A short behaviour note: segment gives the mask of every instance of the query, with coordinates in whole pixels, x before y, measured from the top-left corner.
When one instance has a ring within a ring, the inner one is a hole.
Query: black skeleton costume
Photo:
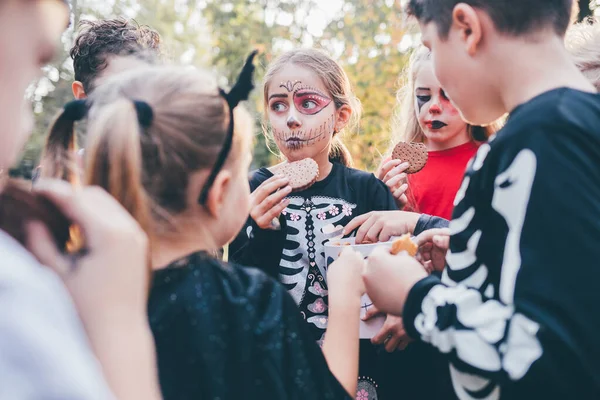
[[[600,96],[564,88],[547,92],[513,110],[505,127],[487,144],[483,145],[469,165],[462,186],[457,195],[453,220],[449,223],[452,234],[446,268],[441,279],[431,276],[417,283],[410,292],[404,310],[404,324],[410,335],[432,345],[450,358],[450,372],[456,394],[462,400],[600,398],[600,346],[596,337],[600,331],[600,317],[597,312],[600,296],[598,288],[600,248]]]
[[[323,180],[316,183],[308,189],[288,195],[290,202],[280,218],[281,230],[265,230],[258,228],[250,218],[245,228],[229,248],[230,260],[262,269],[283,283],[299,306],[300,312],[308,324],[316,341],[322,342],[327,324],[328,304],[326,274],[328,262],[325,258],[324,247],[326,242],[340,238],[342,228],[355,217],[371,211],[396,209],[396,204],[388,188],[372,174],[346,167],[334,162],[331,173]],[[388,354],[382,346],[373,346],[368,339],[362,339],[360,350],[360,377],[358,385],[358,398],[372,400],[395,399],[402,390],[400,386],[411,386],[410,390],[414,389],[415,394],[404,399],[441,399],[437,394],[427,395],[424,383],[431,380],[433,354],[420,344],[412,345],[406,351]],[[436,217],[422,216],[417,226],[416,234],[423,230],[447,225],[447,221]],[[252,191],[273,175],[268,169],[263,168],[253,173],[250,183]]]
[[[327,263],[325,259],[324,246],[327,241],[341,237],[343,227],[355,217],[374,210],[390,210],[397,209],[394,200],[388,188],[372,174],[349,168],[334,162],[331,173],[324,180],[317,182],[306,190],[294,193],[288,196],[290,203],[280,218],[281,230],[264,230],[257,227],[250,218],[247,226],[230,248],[231,260],[263,269],[283,283],[298,305],[305,319],[310,325],[316,340],[321,340],[327,323],[327,284],[325,279]],[[255,190],[263,182],[274,175],[267,169],[262,168],[255,172],[250,184],[251,190]]]

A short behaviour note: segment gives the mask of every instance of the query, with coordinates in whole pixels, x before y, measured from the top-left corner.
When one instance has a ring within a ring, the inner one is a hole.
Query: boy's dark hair
[[[107,66],[107,58],[112,55],[116,56],[129,55],[138,55],[145,58],[152,53],[158,55],[160,51],[160,36],[156,31],[147,26],[140,26],[135,21],[131,22],[123,18],[95,21],[85,20],[79,24],[80,31],[70,52],[74,64],[75,80],[82,82],[85,92],[89,93],[93,86],[93,82],[97,77]]]
[[[551,26],[557,34],[564,36],[570,21],[573,0],[410,0],[407,6],[408,13],[414,16],[423,23],[435,22],[439,36],[443,39],[447,38],[452,22],[452,12],[457,4],[464,3],[484,11],[489,15],[499,32],[514,35],[520,35],[530,33],[542,28]]]

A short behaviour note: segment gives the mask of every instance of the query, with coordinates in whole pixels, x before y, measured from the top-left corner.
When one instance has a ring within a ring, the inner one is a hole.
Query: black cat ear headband
[[[222,147],[219,153],[216,161],[203,187],[198,200],[199,204],[205,205],[209,192],[218,174],[226,161],[231,150],[234,131],[234,124],[233,111],[240,101],[247,100],[254,86],[252,78],[255,68],[253,61],[259,50],[254,50],[248,57],[242,70],[235,84],[227,94],[223,89],[219,89],[220,95],[224,98],[228,105],[229,109],[229,124],[227,133]]]
[[[234,124],[233,111],[241,101],[247,100],[251,91],[254,89],[253,79],[253,75],[255,68],[253,61],[259,50],[254,50],[248,57],[236,82],[229,92],[219,89],[219,94],[223,97],[227,104],[229,109],[229,124],[225,139],[217,158],[199,196],[198,203],[204,205],[216,177],[224,165],[231,150],[233,140],[234,128]],[[90,104],[87,100],[74,100],[65,105],[63,113],[63,117],[68,120],[75,121],[79,121],[86,117]],[[136,110],[139,124],[144,128],[149,128],[153,120],[153,111],[151,106],[145,101],[134,100],[133,103]]]

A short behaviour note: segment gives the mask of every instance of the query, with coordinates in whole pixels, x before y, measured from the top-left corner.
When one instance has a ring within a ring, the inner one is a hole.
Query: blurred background
[[[313,46],[326,50],[342,64],[352,81],[356,95],[362,101],[363,113],[359,130],[343,138],[354,156],[357,168],[373,170],[389,144],[390,120],[394,109],[399,77],[404,68],[410,49],[420,43],[418,28],[402,14],[403,1],[399,0],[72,0],[72,19],[70,29],[63,35],[61,51],[54,63],[45,67],[43,78],[31,86],[28,95],[33,103],[36,119],[36,129],[28,142],[21,159],[11,170],[12,175],[30,178],[32,169],[37,165],[43,144],[45,131],[57,110],[72,99],[73,66],[68,54],[80,20],[122,17],[135,20],[139,25],[149,25],[161,34],[165,58],[169,61],[211,69],[222,78],[222,85],[227,86],[237,75],[247,54],[254,48],[262,49],[256,79],[258,89],[267,64],[280,53],[299,46]],[[263,166],[276,162],[276,157],[267,150],[261,129],[262,98],[260,89],[255,91],[248,106],[256,117],[254,167]],[[576,19],[581,20],[594,14],[600,1],[578,0],[579,9],[575,11]]]

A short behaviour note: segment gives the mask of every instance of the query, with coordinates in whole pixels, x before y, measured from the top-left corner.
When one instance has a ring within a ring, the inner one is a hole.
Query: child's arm
[[[409,165],[409,163],[404,163],[400,160],[390,158],[385,160],[377,172],[377,176],[390,190],[399,209],[403,209],[408,202],[406,192],[408,188],[407,174],[405,172]]]
[[[591,375],[600,370],[597,354],[597,333],[600,329],[600,320],[597,315],[599,273],[596,267],[600,254],[596,241],[600,234],[600,220],[588,216],[600,214],[597,163],[582,156],[570,159],[563,149],[574,145],[567,141],[547,149],[547,137],[533,137],[531,147],[506,157],[498,167],[499,174],[482,168],[480,172],[493,186],[492,190],[478,181],[473,188],[479,200],[484,190],[491,204],[481,204],[467,196],[462,207],[466,212],[450,226],[454,235],[460,235],[468,226],[471,231],[466,249],[458,245],[447,257],[444,284],[435,276],[428,277],[417,261],[405,255],[393,256],[377,250],[369,258],[364,281],[370,297],[381,310],[403,316],[407,332],[414,338],[430,343],[450,359],[453,378],[469,390],[468,385],[500,390],[509,398],[525,398],[533,393],[540,398],[558,397],[561,388],[577,387],[584,392],[590,389]],[[574,170],[572,175],[559,170],[557,165]],[[565,188],[573,188],[566,196]],[[595,391],[589,398],[599,397]],[[489,158],[501,156],[490,153]]]
[[[244,265],[260,268],[274,278],[278,278],[280,260],[285,240],[285,219],[280,217],[288,202],[285,198],[290,192],[287,179],[274,176],[262,182],[252,179],[250,184],[253,189],[251,197],[250,214],[247,223],[229,247],[229,261]],[[279,226],[274,226],[275,220]]]
[[[327,276],[329,291],[329,314],[328,325],[323,346],[323,352],[331,371],[350,394],[356,393],[358,372],[359,346],[360,300],[364,292],[364,286],[361,275],[364,267],[364,260],[360,254],[346,247],[337,260],[329,266]]]
[[[250,266],[261,269],[270,276],[277,280],[279,272],[279,265],[285,240],[285,230],[286,224],[284,219],[280,219],[281,230],[264,230],[257,227],[250,217],[247,223],[235,239],[229,246],[229,256],[228,261],[243,265]]]

